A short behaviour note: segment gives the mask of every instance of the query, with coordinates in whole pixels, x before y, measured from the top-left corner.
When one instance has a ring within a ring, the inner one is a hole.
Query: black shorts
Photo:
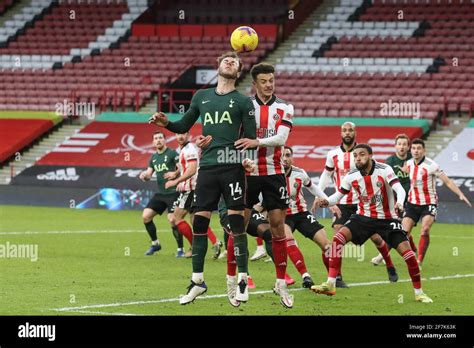
[[[352,214],[356,214],[357,210],[357,204],[337,204],[337,206],[340,210],[341,212],[341,216],[339,219],[335,214],[333,218],[332,227],[334,227],[334,225],[343,225],[348,221]]]
[[[178,197],[175,203],[176,203],[176,208],[179,208],[184,209],[191,213],[193,212],[193,206],[192,206],[194,199],[194,190],[189,191],[181,192]]]
[[[320,230],[324,228],[310,212],[306,211],[291,215],[287,215],[285,220],[285,224],[289,226],[293,233],[296,229],[301,233],[307,238],[313,240],[315,234]]]
[[[154,210],[157,214],[161,215],[167,208],[168,212],[168,213],[172,213],[174,210],[174,205],[176,200],[177,200],[179,193],[175,192],[177,193],[167,194],[161,194],[157,193],[151,198],[146,207],[147,208]]]
[[[235,165],[228,165],[208,166],[199,168],[199,173],[197,179],[193,205],[196,212],[201,211],[211,211],[215,210],[222,195],[224,199],[227,208],[233,210],[244,210],[246,201],[246,180],[245,171],[240,163]]]
[[[247,179],[248,188],[247,197],[247,208],[251,210],[253,206],[260,201],[259,196],[261,192],[263,199],[263,205],[267,211],[275,209],[286,209],[289,204],[289,196],[287,192],[285,174],[274,174],[276,175],[256,176],[248,176]]]
[[[353,214],[344,226],[350,229],[352,236],[352,242],[358,245],[362,245],[374,234],[379,234],[386,243],[392,248],[396,248],[402,241],[408,241],[407,234],[402,228],[400,221],[393,219],[381,219],[371,218],[355,214]]]
[[[258,232],[258,227],[263,224],[269,224],[268,220],[262,214],[257,211],[253,209],[252,211],[246,231],[248,234],[254,237],[259,237]]]
[[[421,220],[424,216],[429,215],[433,216],[436,220],[437,212],[437,205],[431,204],[433,205],[418,205],[407,202],[405,206],[405,210],[403,215],[404,219],[406,217],[412,218],[411,219],[416,223]]]

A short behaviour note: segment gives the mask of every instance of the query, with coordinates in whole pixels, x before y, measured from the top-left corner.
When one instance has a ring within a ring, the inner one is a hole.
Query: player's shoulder
[[[292,172],[296,174],[306,174],[306,171],[302,168],[294,166],[292,166]]]
[[[351,170],[347,173],[346,177],[350,176],[354,176],[360,174],[360,171],[357,169],[353,169]]]
[[[425,156],[424,163],[429,166],[433,165],[437,165],[437,164],[433,159],[426,157]]]
[[[393,154],[389,156],[385,159],[385,163],[388,164],[394,162],[396,156],[397,155]]]
[[[375,167],[376,169],[380,169],[384,170],[390,168],[392,168],[388,164],[375,161]]]
[[[341,153],[343,152],[341,150],[339,145],[338,147],[336,147],[328,151],[327,154],[328,157],[333,157],[340,154]]]

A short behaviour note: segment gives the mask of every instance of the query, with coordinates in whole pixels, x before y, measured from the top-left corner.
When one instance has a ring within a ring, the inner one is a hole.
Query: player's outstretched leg
[[[398,253],[402,256],[406,263],[412,282],[414,288],[415,296],[416,301],[426,303],[433,303],[432,299],[426,295],[423,291],[421,287],[421,276],[420,271],[417,260],[415,254],[411,249],[408,241],[403,241],[398,245],[397,249]]]
[[[329,273],[329,259],[331,247],[330,242],[327,236],[327,234],[324,228],[322,228],[317,231],[312,238],[313,242],[317,244],[321,248],[322,252],[322,261]],[[349,288],[342,278],[341,270],[339,270],[339,273],[336,278],[336,288]]]
[[[391,259],[388,246],[382,238],[377,234],[373,234],[375,235],[372,235],[371,239],[377,248],[380,253],[380,254],[385,262],[389,280],[391,282],[397,282],[398,280],[398,275]]]
[[[234,245],[233,250],[234,252],[238,270],[236,294],[236,299],[240,302],[245,302],[249,300],[248,289],[248,282],[247,278],[248,270],[248,252],[247,235],[245,231],[245,228],[243,212],[229,210],[228,220],[233,234],[233,241]],[[230,251],[228,247],[228,254]]]
[[[227,272],[226,277],[227,291],[227,295],[229,302],[232,306],[236,307],[240,306],[240,301],[236,300],[237,286],[237,278],[236,273],[237,265],[234,252],[234,242],[233,237],[231,234],[228,238],[228,242],[227,249],[228,249],[227,256]]]
[[[329,268],[328,279],[320,285],[315,285],[311,287],[311,290],[317,293],[321,294],[325,294],[331,296],[336,294],[336,276],[340,273],[340,269],[342,264],[342,253],[344,246],[350,239],[351,235],[350,230],[346,227],[342,227],[334,236],[332,245],[330,253],[329,264]]]
[[[201,215],[195,214],[193,222],[193,229],[192,266],[193,270],[191,283],[188,287],[187,294],[180,297],[180,304],[184,305],[194,301],[196,297],[206,292],[207,291],[207,287],[204,282],[203,269],[204,271],[204,262],[207,251],[208,244],[207,241],[207,231],[210,221],[209,217],[211,213],[204,211],[205,215]]]
[[[161,246],[159,241],[157,237],[157,234],[156,227],[153,221],[153,217],[157,215],[157,213],[153,210],[149,208],[145,208],[143,211],[142,216],[143,222],[145,226],[146,230],[150,237],[152,245],[149,249],[149,250],[144,254],[148,256],[153,255],[153,254],[161,249]]]
[[[304,257],[296,243],[295,239],[287,239],[287,252],[290,259],[302,277],[303,281],[302,287],[307,288],[311,288],[314,283],[310,275],[307,270],[305,262]]]

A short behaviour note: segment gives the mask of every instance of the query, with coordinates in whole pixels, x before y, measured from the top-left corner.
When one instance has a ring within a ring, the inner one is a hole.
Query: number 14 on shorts
[[[240,199],[242,197],[243,193],[242,187],[241,187],[239,182],[234,182],[236,183],[230,183],[229,186],[231,190],[231,196],[232,196],[234,200]]]

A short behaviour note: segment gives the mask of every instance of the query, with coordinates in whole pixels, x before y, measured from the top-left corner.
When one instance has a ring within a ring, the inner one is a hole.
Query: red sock
[[[424,258],[428,248],[430,242],[430,238],[428,234],[422,234],[420,237],[419,247],[418,260],[420,262],[422,262]]]
[[[402,256],[405,261],[407,265],[410,276],[412,280],[413,286],[416,290],[421,288],[421,279],[419,267],[414,252],[411,250],[406,250],[402,255]]]
[[[236,275],[236,271],[237,265],[235,257],[234,250],[233,236],[229,234],[227,249],[227,275],[234,276]]]
[[[286,271],[287,265],[287,256],[288,258],[287,252],[286,237],[281,238],[277,238],[273,237],[272,240],[272,248],[274,260],[276,271],[277,279],[284,279]]]
[[[333,242],[329,259],[329,272],[328,276],[332,278],[336,278],[340,273],[342,261],[343,246],[347,243],[343,234],[338,232],[333,238]]]
[[[287,252],[289,257],[293,263],[300,274],[302,275],[305,273],[307,273],[307,269],[305,263],[303,255],[300,250],[296,244],[296,242],[293,238],[292,240],[287,240]]]
[[[263,240],[259,237],[257,237],[256,240],[257,246],[262,246],[263,244]]]
[[[187,239],[191,246],[192,246],[192,241],[193,237],[192,234],[192,230],[190,226],[186,221],[183,220],[176,225],[176,226],[179,232]]]
[[[208,234],[208,238],[212,245],[214,245],[217,241],[217,239],[211,228],[209,227],[207,232]]]
[[[328,256],[329,252],[323,251],[322,254],[322,259],[325,266],[328,272],[329,272],[329,258]]]
[[[409,237],[409,241],[411,248],[415,253],[417,252],[417,248],[414,242],[412,235],[410,233]]]
[[[393,268],[394,266],[391,259],[389,252],[389,249],[386,243],[385,244],[384,240],[382,246],[377,248],[383,257],[384,261],[385,259],[386,267],[389,268]]]

